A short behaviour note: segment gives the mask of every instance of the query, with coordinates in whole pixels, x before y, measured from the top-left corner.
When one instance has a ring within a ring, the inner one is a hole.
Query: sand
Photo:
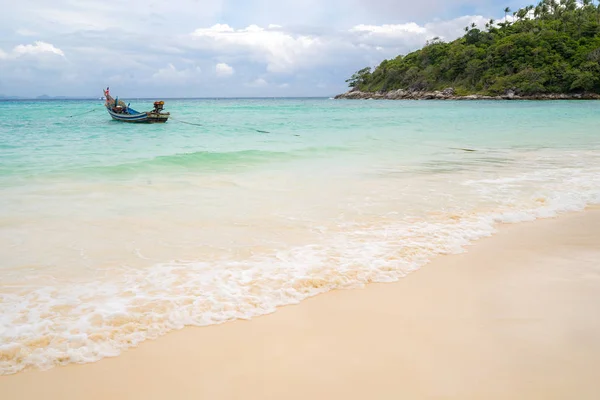
[[[465,254],[439,257],[430,264],[397,283],[369,285],[366,289],[330,292],[260,318],[204,328],[186,328],[126,352],[120,356],[95,363],[57,368],[44,372],[34,371],[0,377],[0,399],[11,399],[410,399],[600,399],[600,208],[550,219],[501,227],[499,233],[468,248]]]

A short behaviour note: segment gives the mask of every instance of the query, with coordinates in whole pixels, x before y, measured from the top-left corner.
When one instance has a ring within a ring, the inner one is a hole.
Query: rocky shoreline
[[[494,96],[479,95],[475,94],[462,96],[456,94],[454,88],[448,88],[442,91],[435,91],[431,92],[423,91],[413,91],[401,89],[385,92],[363,92],[357,89],[353,89],[345,93],[335,96],[335,99],[365,99],[388,100],[600,100],[600,95],[593,93],[561,94],[520,95],[512,91],[508,91],[504,95]]]

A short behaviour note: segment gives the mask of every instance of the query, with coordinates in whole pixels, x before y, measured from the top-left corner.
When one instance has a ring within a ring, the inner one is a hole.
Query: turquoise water
[[[525,221],[575,210],[600,201],[600,105],[595,102],[509,102],[337,101],[326,99],[223,99],[215,100],[166,100],[165,109],[173,114],[167,124],[137,125],[112,121],[99,101],[18,101],[0,102],[0,373],[7,374],[28,369],[94,361],[187,325],[208,325],[275,312],[275,308],[336,288],[360,287],[366,283],[394,281],[423,266],[435,255],[459,252],[476,239],[493,234],[498,223]],[[150,109],[152,101],[130,101],[136,109]]]

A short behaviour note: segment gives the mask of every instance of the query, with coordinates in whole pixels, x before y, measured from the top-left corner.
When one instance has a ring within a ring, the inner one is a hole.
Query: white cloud
[[[234,72],[234,68],[225,63],[220,63],[216,64],[215,69],[217,75],[222,77],[231,76]]]
[[[60,49],[49,43],[41,41],[37,41],[33,44],[29,44],[25,45],[21,44],[17,46],[13,49],[13,54],[16,56],[28,54],[36,55],[46,53],[52,53],[63,57],[65,56],[64,52]]]
[[[421,34],[427,31],[425,27],[420,26],[414,22],[410,23],[391,25],[387,24],[381,25],[367,25],[361,24],[354,27],[349,30],[352,32],[364,33],[371,34],[386,35],[395,36],[407,34]]]
[[[152,78],[160,83],[185,84],[195,80],[199,77],[201,73],[201,69],[198,67],[194,67],[187,69],[178,70],[173,64],[169,63],[165,68],[162,68],[152,75]]]
[[[268,83],[265,79],[261,78],[258,78],[250,82],[246,83],[246,86],[251,87],[263,87],[268,85]]]
[[[463,35],[464,33],[464,27],[469,26],[473,23],[475,23],[479,29],[484,29],[486,23],[488,23],[490,19],[479,15],[468,15],[444,21],[436,21],[425,24],[424,27],[434,36],[438,36],[445,40],[453,40]]]
[[[20,44],[14,47],[11,52],[7,53],[0,49],[0,59],[15,59],[19,57],[28,55],[33,56],[38,56],[46,54],[52,55],[56,55],[61,57],[65,57],[65,53],[61,49],[56,47],[52,44],[41,41],[37,41],[32,44]]]
[[[349,32],[357,36],[357,43],[372,46],[376,51],[384,52],[390,48],[405,53],[424,45],[427,40],[437,37],[447,41],[450,41],[464,34],[464,27],[472,23],[476,23],[478,27],[483,28],[490,19],[480,16],[464,16],[450,20],[440,21],[435,21],[420,25],[415,23],[397,24],[371,25],[358,25],[350,29]]]
[[[228,25],[218,24],[208,28],[196,29],[192,34],[196,46],[204,49],[215,50],[232,54],[247,53],[253,61],[265,62],[269,72],[290,72],[306,64],[307,58],[317,56],[324,47],[324,43],[320,38],[308,35],[295,35],[287,32],[267,30],[256,25],[251,25],[243,29],[236,30]]]
[[[269,73],[288,73],[347,62],[352,58],[356,61],[376,63],[383,58],[393,56],[413,50],[425,44],[427,40],[437,37],[447,40],[451,40],[462,35],[464,26],[474,22],[482,27],[489,20],[481,16],[465,16],[446,21],[436,21],[424,24],[418,24],[414,22],[399,24],[358,24],[345,31],[317,34],[308,34],[296,33],[279,29],[273,30],[254,25],[241,29],[236,29],[226,24],[217,24],[207,28],[196,29],[191,35],[191,46],[196,49],[211,52],[216,56],[225,54],[242,58],[254,63],[264,64]]]
[[[221,33],[234,32],[233,28],[226,24],[216,24],[208,28],[200,28],[195,30],[194,33],[196,36],[200,36],[204,35],[208,36],[212,36],[218,33]]]
[[[476,15],[424,22],[428,15],[446,16],[460,5],[477,3],[473,0],[422,0],[416,3],[405,0],[255,0],[251,4],[237,0],[175,0],[148,5],[148,0],[129,0],[128,7],[136,10],[134,14],[123,12],[121,4],[102,0],[52,0],[28,0],[11,4],[11,12],[0,15],[5,47],[0,50],[0,76],[3,94],[28,94],[81,95],[96,93],[99,82],[117,82],[121,93],[135,96],[162,95],[196,96],[199,89],[192,84],[201,82],[204,95],[252,95],[269,93],[275,95],[330,95],[346,88],[344,81],[353,72],[367,65],[374,66],[382,60],[417,49],[432,37],[439,36],[448,41],[464,34],[463,28],[475,20],[481,28],[488,19]],[[489,0],[477,0],[478,9],[484,10]],[[494,9],[493,17],[504,17],[500,9]],[[219,82],[214,76],[229,77]]]

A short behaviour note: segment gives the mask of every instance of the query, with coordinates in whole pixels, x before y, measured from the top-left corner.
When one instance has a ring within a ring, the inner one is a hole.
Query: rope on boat
[[[190,125],[199,126],[203,126],[202,124],[194,123],[189,122],[178,119],[171,116],[170,115],[170,119],[186,124]],[[254,129],[252,129],[259,133],[270,133],[270,132],[262,130]]]
[[[75,114],[73,115],[67,116],[67,118],[71,118],[75,116],[78,116],[93,112],[97,110],[96,108],[89,110],[85,112],[79,114]]]
[[[188,122],[174,118],[175,117],[170,116],[170,119],[186,124],[190,125],[199,126],[204,126],[201,124]]]
[[[476,152],[481,150],[465,147],[447,147],[445,146],[432,144],[422,143],[421,146],[425,146],[438,149],[445,149],[458,150],[466,152]]]

